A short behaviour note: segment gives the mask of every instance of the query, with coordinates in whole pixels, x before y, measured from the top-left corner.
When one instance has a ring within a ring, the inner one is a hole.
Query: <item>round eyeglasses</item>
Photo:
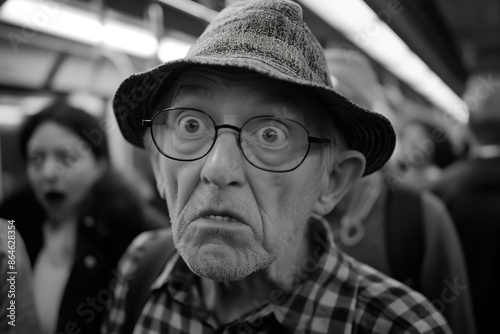
[[[311,143],[325,144],[330,143],[329,139],[309,136],[308,130],[298,122],[277,116],[259,116],[251,118],[243,124],[241,128],[228,124],[216,125],[213,119],[203,111],[189,108],[168,108],[158,112],[150,119],[142,119],[142,125],[150,128],[153,142],[162,155],[173,160],[188,162],[198,160],[207,155],[213,147],[217,138],[219,129],[232,129],[238,133],[238,141],[239,147],[245,158],[251,165],[262,170],[272,172],[289,172],[299,167],[305,159],[309,151]]]

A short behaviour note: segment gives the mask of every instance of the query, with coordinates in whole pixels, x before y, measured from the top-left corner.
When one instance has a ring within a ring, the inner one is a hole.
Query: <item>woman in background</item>
[[[168,222],[147,221],[143,204],[115,171],[111,168],[105,133],[100,129],[98,120],[84,111],[62,102],[56,102],[28,119],[21,129],[20,138],[22,155],[25,159],[29,187],[20,190],[5,200],[0,207],[0,217],[15,220],[17,229],[22,233],[33,268],[33,282],[35,305],[41,325],[42,333],[67,332],[82,333],[98,333],[106,303],[110,300],[113,285],[119,277],[114,269],[120,257],[133,238],[143,231],[163,226]]]

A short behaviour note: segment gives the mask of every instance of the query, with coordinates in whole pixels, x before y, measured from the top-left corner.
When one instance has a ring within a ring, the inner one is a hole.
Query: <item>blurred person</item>
[[[348,254],[365,263],[399,280],[420,292],[430,300],[445,316],[455,334],[467,334],[475,332],[471,298],[468,290],[460,290],[458,295],[449,294],[450,298],[443,299],[443,291],[453,284],[458,284],[462,287],[468,287],[468,281],[465,261],[459,239],[450,216],[441,200],[428,192],[417,192],[403,181],[395,181],[391,179],[395,166],[394,159],[380,170],[359,180],[326,218],[332,227],[338,246]],[[328,66],[336,89],[362,107],[383,113],[396,127],[404,124],[392,110],[388,104],[374,68],[369,59],[360,52],[342,48],[329,48],[325,51]],[[404,151],[406,147],[404,143],[399,146],[399,152]]]
[[[432,184],[438,181],[441,176],[442,169],[449,165],[456,159],[451,142],[447,133],[441,128],[432,125],[422,120],[412,120],[405,123],[399,131],[400,147],[398,159],[398,168],[400,168],[402,177],[401,181],[406,183],[419,190],[428,190]]]
[[[468,158],[458,161],[444,170],[440,180],[433,186],[433,191],[442,198],[452,216],[463,246],[469,274],[472,296],[479,334],[490,333],[492,329],[499,328],[495,318],[500,312],[500,290],[497,285],[500,274],[500,163],[500,73],[477,73],[468,80],[464,96],[464,100],[468,102],[470,109],[470,117],[467,125],[473,137],[470,145]]]
[[[16,223],[12,220],[8,221],[0,218],[0,329],[0,333],[5,334],[39,334],[41,333],[34,303],[32,277],[32,271],[29,259],[22,236],[16,229]]]
[[[120,262],[120,273],[135,280],[118,283],[102,333],[348,333],[451,333],[446,321],[424,296],[344,253],[335,246],[330,226],[319,218],[331,210],[355,181],[378,170],[389,158],[395,145],[395,134],[390,122],[379,114],[360,108],[334,90],[326,64],[323,50],[302,19],[302,9],[296,2],[283,0],[239,1],[221,11],[195,43],[186,57],[129,77],[120,86],[114,98],[114,112],[123,135],[132,144],[145,148],[151,160],[158,188],[169,209],[172,228],[156,233],[145,232],[135,239]]]
[[[23,235],[33,270],[33,284],[35,308],[39,318],[42,333],[97,333],[102,320],[104,307],[109,300],[117,273],[114,269],[119,258],[132,239],[140,233],[160,226],[158,222],[146,220],[142,206],[135,193],[111,167],[105,132],[100,129],[98,120],[86,112],[61,101],[57,101],[27,119],[20,129],[20,147],[25,163],[29,185],[20,189],[4,200],[0,207],[0,217],[16,221],[16,228]]]
[[[147,177],[147,171],[146,171],[135,166],[135,168],[122,168],[120,171],[122,176],[131,188],[133,188],[136,195],[143,203],[144,213],[148,221],[157,222],[161,225],[168,226],[170,222],[169,214],[165,204],[158,193],[155,184],[150,181]],[[149,159],[142,162],[149,163]],[[140,155],[137,159],[141,159]]]

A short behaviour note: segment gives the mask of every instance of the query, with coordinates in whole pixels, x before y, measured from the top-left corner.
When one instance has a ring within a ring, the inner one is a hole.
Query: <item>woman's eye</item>
[[[61,163],[66,166],[73,166],[77,164],[78,163],[81,156],[77,154],[69,153],[67,153],[62,160]]]
[[[32,154],[34,155],[29,155],[27,160],[30,165],[37,167],[41,166],[43,164],[43,160],[44,160],[42,155],[40,154]]]

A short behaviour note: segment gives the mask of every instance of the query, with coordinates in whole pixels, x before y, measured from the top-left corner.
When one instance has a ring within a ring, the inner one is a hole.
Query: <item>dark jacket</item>
[[[114,269],[120,257],[133,238],[143,231],[165,226],[167,222],[153,221],[146,219],[146,211],[143,205],[137,199],[133,192],[117,174],[109,172],[94,185],[87,199],[84,212],[79,219],[74,263],[64,291],[60,306],[57,333],[76,332],[83,334],[88,333],[98,333],[104,314],[105,304],[111,299],[113,286],[117,274]],[[42,224],[46,217],[44,210],[37,201],[32,191],[27,187],[5,200],[0,207],[0,217],[7,219],[15,220],[16,227],[23,236],[32,265],[34,264],[43,245]]]
[[[500,312],[500,289],[498,289],[498,282],[500,275],[500,158],[492,158],[461,161],[446,170],[441,180],[434,186],[433,190],[445,203],[455,223],[457,231],[461,240],[467,265],[478,333],[490,333],[491,328],[497,328],[496,318]]]

